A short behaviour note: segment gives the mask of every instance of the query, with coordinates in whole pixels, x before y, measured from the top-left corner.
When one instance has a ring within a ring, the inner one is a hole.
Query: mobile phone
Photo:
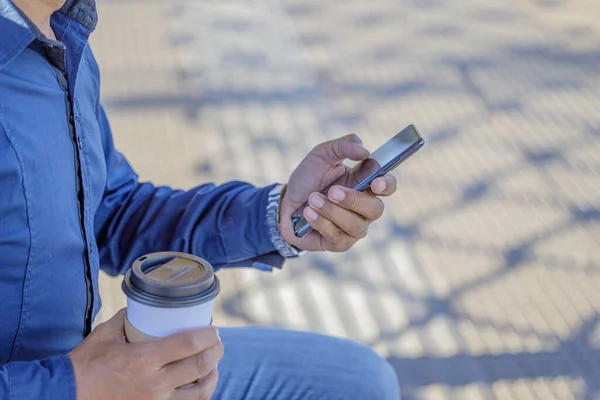
[[[411,124],[393,137],[387,142],[370,155],[370,157],[358,164],[343,176],[322,190],[321,193],[326,194],[330,187],[336,185],[340,185],[346,187],[351,187],[357,191],[364,191],[368,189],[373,181],[378,177],[382,176],[391,171],[411,156],[424,145],[424,140],[420,135],[416,127]],[[308,202],[292,214],[292,222],[295,235],[300,238],[304,236],[312,230],[312,228],[302,215],[304,209],[308,204]]]

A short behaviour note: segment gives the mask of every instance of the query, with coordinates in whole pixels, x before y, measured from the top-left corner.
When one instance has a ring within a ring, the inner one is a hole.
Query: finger
[[[324,242],[322,246],[324,250],[335,251],[339,252],[348,250],[355,241],[351,238],[338,227],[330,221],[318,214],[315,210],[310,207],[306,207],[303,212],[305,218],[313,228],[315,230],[320,233]]]
[[[172,400],[209,400],[215,391],[218,383],[219,375],[218,370],[214,369],[210,374],[198,382],[175,390],[170,398]]]
[[[165,379],[175,388],[179,387],[207,376],[216,368],[224,353],[223,345],[220,343],[200,353],[172,363],[164,366],[162,370],[164,374]]]
[[[373,194],[379,196],[389,196],[395,193],[397,186],[397,182],[395,177],[391,174],[387,174],[382,177],[379,177],[374,180],[371,185],[370,188]]]
[[[319,215],[325,218],[341,229],[349,236],[357,240],[366,236],[369,224],[369,221],[360,215],[328,200],[327,198],[319,193],[314,193],[309,196],[309,205],[318,212]],[[372,200],[377,198],[369,196]]]
[[[299,240],[297,247],[307,251],[313,252],[318,251],[324,251],[327,249],[323,248],[324,243],[323,236],[316,230],[313,229],[303,237]]]
[[[360,215],[369,221],[374,221],[382,216],[384,209],[384,203],[377,197],[361,192],[339,186],[333,186],[328,192],[328,199],[333,202],[343,207]]]
[[[124,308],[117,312],[114,316],[107,321],[97,326],[94,331],[93,334],[101,336],[102,340],[113,342],[126,343],[124,327],[125,323],[126,309]]]
[[[330,163],[334,163],[348,159],[356,161],[359,161],[367,159],[369,155],[369,151],[362,146],[362,142],[355,133],[343,137],[320,144],[315,150],[321,152],[326,161]]]
[[[217,328],[211,325],[206,327],[193,329],[185,331],[160,339],[155,340],[145,343],[139,343],[142,345],[151,347],[156,357],[158,363],[163,366],[172,362],[185,359],[191,356],[196,355],[220,343],[220,339]]]

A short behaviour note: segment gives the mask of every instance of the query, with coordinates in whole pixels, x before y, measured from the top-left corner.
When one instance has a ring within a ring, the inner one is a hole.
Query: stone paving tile
[[[287,264],[285,269],[268,275],[251,269],[220,271],[223,287],[214,318],[219,325],[269,325],[310,330],[350,338],[371,345],[396,368],[405,399],[600,399],[600,28],[597,22],[600,6],[597,0],[529,0],[511,3],[504,0],[371,0],[271,0],[250,3],[239,0],[167,0],[158,2],[100,1],[101,23],[92,41],[103,75],[103,100],[111,119],[117,145],[146,180],[184,188],[208,181],[247,180],[259,185],[285,180],[306,152],[317,143],[354,131],[373,149],[407,124],[416,123],[428,141],[422,151],[398,170],[400,194],[386,201],[388,214],[372,228],[369,237],[346,255],[315,254]],[[117,281],[101,277],[104,306],[97,321],[104,320],[125,304]]]

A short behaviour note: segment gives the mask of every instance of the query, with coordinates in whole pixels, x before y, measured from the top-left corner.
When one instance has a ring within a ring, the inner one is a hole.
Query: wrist
[[[285,258],[296,258],[306,253],[292,245],[287,241],[282,233],[282,223],[281,225],[282,214],[285,215],[282,211],[281,203],[288,185],[277,185],[270,191],[267,209],[267,219],[269,227],[269,234],[271,242],[277,251]]]
[[[289,236],[289,229],[288,225],[291,220],[291,212],[286,208],[284,199],[287,192],[288,186],[286,183],[282,188],[279,203],[278,228],[281,236],[288,245],[293,246],[296,241],[292,229],[292,237]]]

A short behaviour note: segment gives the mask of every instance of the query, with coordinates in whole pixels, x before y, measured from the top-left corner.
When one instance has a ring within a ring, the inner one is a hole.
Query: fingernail
[[[363,143],[361,139],[356,134],[355,136],[355,143],[360,144],[358,145],[362,145]]]
[[[325,203],[322,197],[317,194],[312,194],[309,198],[309,204],[314,207],[318,208],[322,208],[323,207]]]
[[[379,186],[379,190],[378,188],[379,193],[383,193],[385,190],[387,186],[385,179],[381,179],[378,185]]]
[[[338,188],[335,188],[332,193],[331,196],[332,199],[338,201],[343,201],[345,197],[345,192]]]
[[[314,210],[310,208],[306,208],[305,215],[308,219],[313,221],[318,219],[318,214]]]

